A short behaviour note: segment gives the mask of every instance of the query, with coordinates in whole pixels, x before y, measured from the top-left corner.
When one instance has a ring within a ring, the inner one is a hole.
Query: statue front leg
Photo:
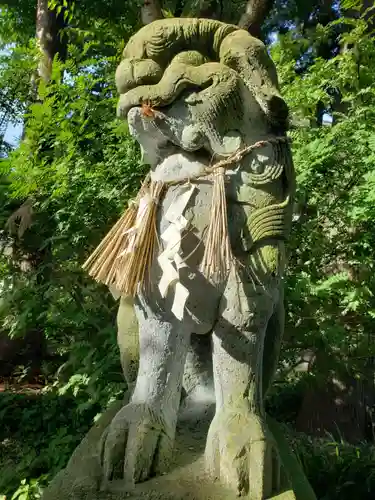
[[[138,376],[130,403],[121,409],[110,424],[103,443],[102,464],[105,483],[114,479],[123,479],[130,485],[147,480],[151,476],[165,472],[168,468],[174,442],[177,418],[180,401],[183,372],[190,336],[180,321],[172,319],[168,321],[154,314],[151,308],[142,300],[137,300],[135,308],[139,324],[139,346],[140,352]]]
[[[264,342],[268,322],[272,315],[278,299],[278,291],[243,282],[238,278],[231,276],[223,300],[221,314],[213,334],[213,362],[216,397],[216,412],[209,431],[205,453],[206,465],[211,476],[218,479],[231,488],[239,495],[244,496],[250,500],[263,500],[272,496],[273,491],[279,489],[279,475],[280,469],[276,445],[266,423],[264,407],[262,383]]]

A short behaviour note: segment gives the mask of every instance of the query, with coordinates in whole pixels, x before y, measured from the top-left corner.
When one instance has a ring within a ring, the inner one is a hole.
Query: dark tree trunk
[[[239,27],[248,30],[251,35],[258,38],[261,38],[261,33],[262,26],[265,20],[268,16],[273,6],[275,0],[249,0],[247,3],[245,13],[242,15],[238,24]]]
[[[218,0],[201,0],[200,3],[199,8],[197,12],[197,17],[211,19],[221,19],[223,9],[223,5],[222,1]]]
[[[161,7],[159,0],[144,0],[143,4],[141,8],[141,19],[143,24],[146,25],[156,20],[163,18]]]
[[[48,9],[48,0],[37,0],[36,33],[37,44],[40,51],[40,60],[38,66],[38,77],[45,81],[49,81],[51,76],[54,57],[58,54],[61,60],[65,61],[67,54],[67,41],[62,32],[65,26],[64,15],[64,8],[59,14]]]
[[[357,380],[349,375],[329,378],[324,383],[306,390],[296,423],[297,430],[314,436],[323,437],[328,433],[332,434],[336,439],[344,439],[349,442],[355,444],[365,441],[373,442],[373,428],[370,410],[374,405],[374,385],[370,379]]]
[[[52,69],[54,57],[58,54],[61,61],[65,61],[67,56],[67,37],[62,33],[66,25],[64,18],[65,8],[59,14],[48,9],[48,0],[37,0],[36,29],[36,36],[37,46],[39,50],[39,59],[36,71],[32,74],[30,82],[30,103],[34,102],[39,99],[38,92],[38,85],[41,80],[47,82],[51,79]],[[27,123],[25,120],[22,135],[22,141],[26,139],[26,133]]]

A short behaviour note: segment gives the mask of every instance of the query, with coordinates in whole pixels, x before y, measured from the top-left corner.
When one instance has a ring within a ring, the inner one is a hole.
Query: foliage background
[[[21,338],[29,332],[39,332],[45,346],[37,370],[46,387],[38,395],[6,393],[0,395],[0,440],[5,459],[1,459],[0,493],[18,499],[40,498],[40,489],[64,464],[97,415],[125,390],[116,342],[115,322],[116,304],[106,289],[92,282],[81,270],[81,264],[121,213],[128,199],[134,195],[145,173],[136,144],[129,135],[126,124],[116,118],[115,68],[126,40],[140,25],[138,3],[113,0],[68,3],[68,58],[64,61],[55,58],[50,82],[41,84],[37,101],[30,96],[30,79],[36,65],[35,6],[27,1],[16,0],[0,3],[0,109],[9,122],[25,122],[25,138],[14,150],[2,140],[0,154],[0,196],[1,240],[4,251],[0,255],[0,333]],[[293,428],[301,395],[308,385],[339,377],[374,382],[374,302],[375,131],[375,54],[371,18],[358,17],[355,2],[312,2],[278,1],[262,29],[279,72],[282,90],[293,114],[291,133],[298,183],[298,191],[287,281],[287,327],[277,384],[268,404],[270,411]],[[318,440],[291,433],[291,438],[320,499],[373,498],[375,490],[374,449],[370,444],[355,447],[332,439]],[[5,221],[27,199],[33,200],[32,224],[19,239],[5,229]],[[312,351],[316,359],[306,377],[297,375],[289,369],[306,349]],[[18,379],[27,378],[36,368],[25,363],[19,368]],[[172,15],[179,6],[172,2],[164,4],[166,15]],[[322,125],[323,112],[332,116],[333,125]],[[195,3],[185,3],[184,8],[194,13]],[[229,2],[231,7],[243,7],[244,2]]]

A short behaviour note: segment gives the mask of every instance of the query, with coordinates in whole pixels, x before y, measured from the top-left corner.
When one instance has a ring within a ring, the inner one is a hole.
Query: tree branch
[[[222,10],[221,2],[218,0],[200,0],[198,6],[196,14],[195,12],[196,17],[201,18],[216,19],[220,18],[220,10]]]
[[[181,17],[183,13],[184,9],[184,1],[182,0],[177,0],[176,6],[174,14],[174,17]]]
[[[248,30],[251,35],[260,39],[261,35],[261,29],[263,24],[274,4],[274,0],[248,0],[246,7],[245,12],[241,17],[238,25],[240,28]]]
[[[161,7],[159,0],[144,0],[143,4],[141,8],[141,19],[143,24],[146,25],[156,20],[163,18]]]
[[[29,198],[9,217],[5,225],[9,232],[11,234],[17,233],[20,240],[23,236],[27,229],[31,227],[33,220],[33,202],[31,198]],[[19,224],[17,225],[18,220]]]

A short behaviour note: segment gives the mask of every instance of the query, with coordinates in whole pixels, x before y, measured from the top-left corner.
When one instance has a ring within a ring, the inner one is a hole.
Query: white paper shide
[[[182,188],[182,193],[178,194],[173,201],[167,211],[165,218],[171,223],[161,236],[166,248],[158,257],[158,261],[163,273],[158,286],[162,297],[165,298],[169,290],[173,285],[175,293],[172,310],[177,319],[182,320],[185,306],[189,293],[188,289],[180,283],[179,276],[179,270],[187,265],[183,260],[180,254],[182,233],[188,226],[188,221],[183,215],[185,209],[195,189],[194,185],[188,184]]]

